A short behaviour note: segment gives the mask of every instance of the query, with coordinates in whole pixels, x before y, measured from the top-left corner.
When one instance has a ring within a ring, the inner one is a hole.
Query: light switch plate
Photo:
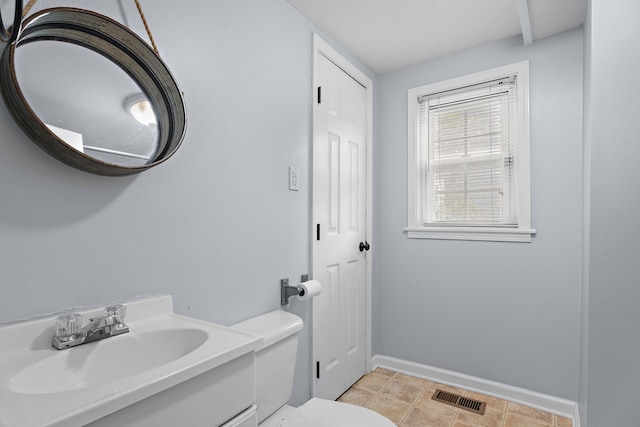
[[[299,189],[299,171],[298,166],[290,166],[289,169],[289,189],[293,191],[298,191]]]

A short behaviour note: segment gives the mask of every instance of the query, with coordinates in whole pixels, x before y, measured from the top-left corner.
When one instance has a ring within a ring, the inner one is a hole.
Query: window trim
[[[527,60],[517,63],[414,88],[409,89],[407,93],[408,137],[408,225],[405,229],[408,238],[496,241],[509,242],[530,242],[537,230],[531,229],[530,154],[529,91],[529,64]],[[517,227],[489,226],[453,226],[449,225],[437,226],[425,226],[420,222],[421,197],[420,170],[417,162],[418,138],[417,118],[418,114],[418,99],[426,95],[458,89],[488,81],[507,77],[517,75],[516,119],[518,124],[518,135],[516,147],[516,184],[518,223]]]

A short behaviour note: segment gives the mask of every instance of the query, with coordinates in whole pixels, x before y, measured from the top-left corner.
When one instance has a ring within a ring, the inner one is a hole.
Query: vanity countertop
[[[223,326],[172,313],[172,296],[159,296],[123,303],[127,308],[126,322],[130,328],[129,333],[64,350],[57,350],[50,346],[53,334],[54,316],[30,321],[0,325],[0,340],[3,344],[0,350],[0,427],[82,426],[222,365],[255,350],[261,345],[261,338]],[[79,312],[87,319],[101,311],[96,309]]]

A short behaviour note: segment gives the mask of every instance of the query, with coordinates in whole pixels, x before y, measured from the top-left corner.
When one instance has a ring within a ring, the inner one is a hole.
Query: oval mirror
[[[181,93],[167,66],[147,44],[129,29],[107,17],[90,11],[70,8],[55,8],[41,11],[26,20],[13,43],[7,45],[0,59],[0,89],[12,115],[27,135],[43,149],[60,160],[81,170],[102,175],[126,175],[140,172],[163,162],[173,154],[182,142],[186,126],[186,114]]]

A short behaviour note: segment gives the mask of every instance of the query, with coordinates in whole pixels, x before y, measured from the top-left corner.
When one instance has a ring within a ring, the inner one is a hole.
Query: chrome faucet
[[[114,305],[105,308],[106,314],[94,318],[90,318],[89,322],[86,326],[82,327],[82,316],[76,313],[60,316],[55,320],[55,334],[52,341],[52,346],[59,350],[77,346],[83,344],[89,343],[129,332],[129,327],[123,322],[126,314],[126,308],[122,305]]]

